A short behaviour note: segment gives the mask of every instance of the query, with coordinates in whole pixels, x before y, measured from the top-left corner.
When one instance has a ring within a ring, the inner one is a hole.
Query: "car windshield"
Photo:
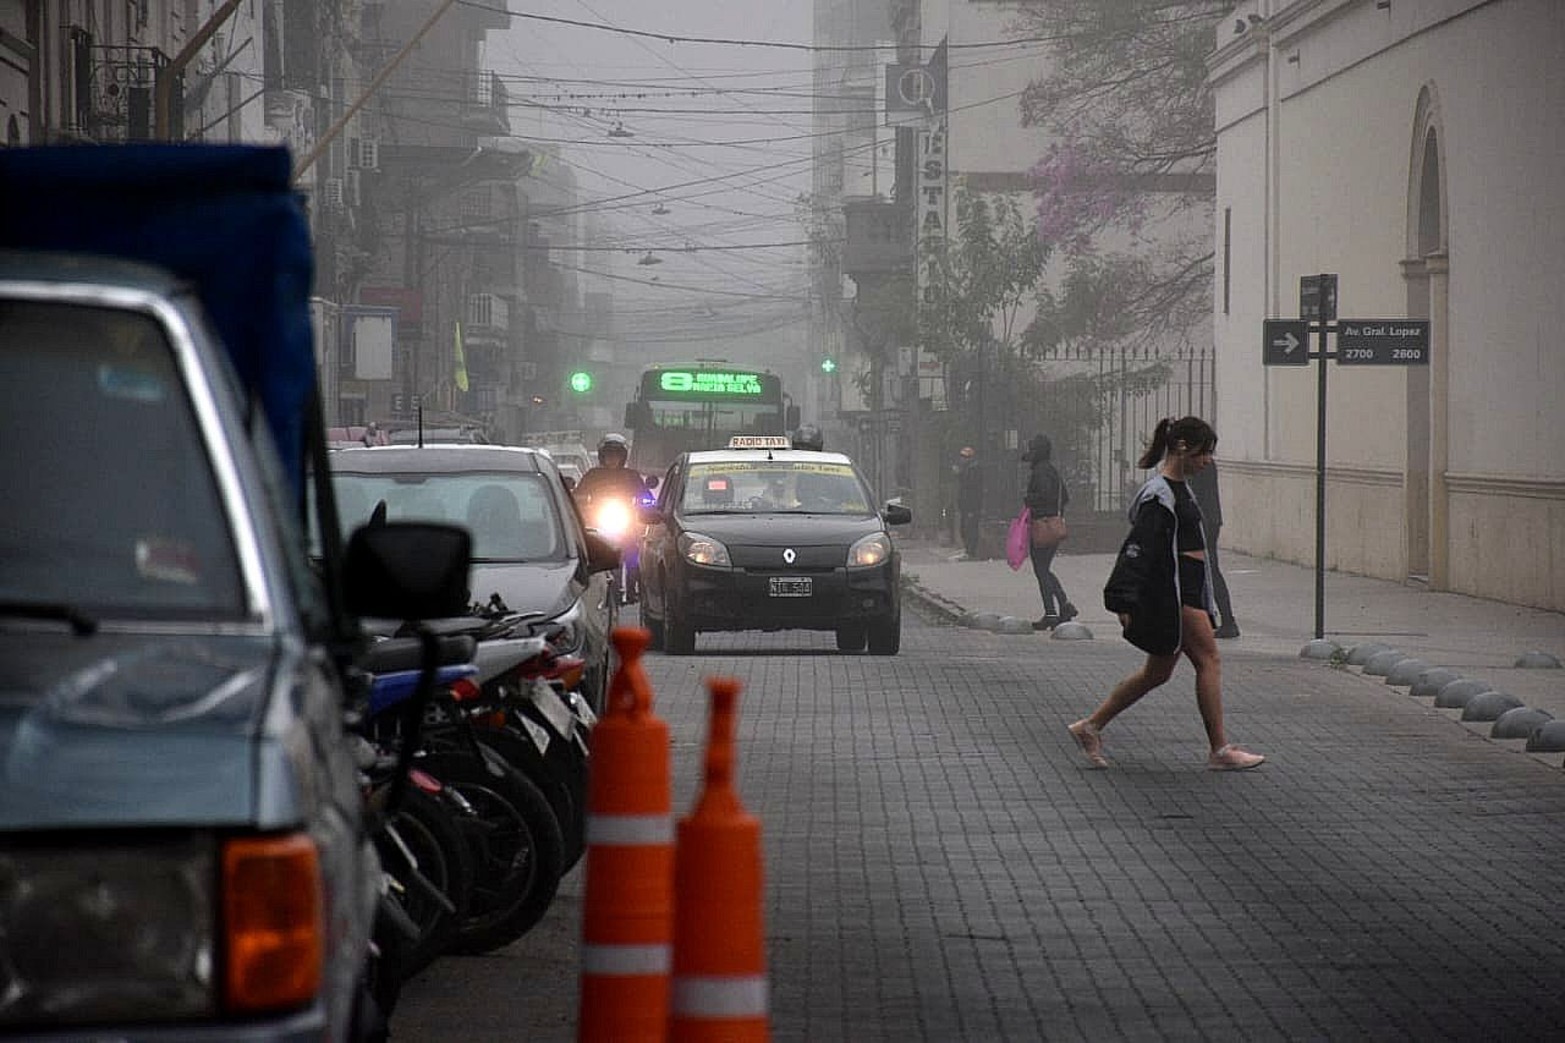
[[[372,474],[368,473],[334,472],[332,479],[344,536],[367,522],[384,503],[384,518],[391,521],[436,521],[465,525],[473,534],[474,562],[565,561],[566,547],[554,500],[542,474],[498,472]]]
[[[193,409],[164,329],[145,313],[62,303],[0,301],[0,381],[10,392],[0,415],[0,486],[10,492],[0,512],[0,601],[24,610],[29,604],[64,606],[90,617],[237,619],[245,613],[244,588],[234,539]]]
[[[861,515],[872,513],[868,491],[850,463],[772,460],[700,462],[691,466],[680,503],[681,512],[688,515],[722,513],[807,513]]]

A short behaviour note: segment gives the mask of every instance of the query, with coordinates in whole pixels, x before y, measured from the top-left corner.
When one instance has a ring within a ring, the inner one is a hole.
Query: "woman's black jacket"
[[[1061,475],[1053,463],[1046,459],[1031,460],[1028,482],[1023,501],[1034,517],[1044,517],[1064,513],[1064,507],[1069,503],[1069,493]]]
[[[1129,614],[1130,622],[1122,634],[1131,644],[1153,655],[1175,655],[1182,647],[1181,602],[1177,562],[1178,532],[1173,489],[1160,473],[1148,480],[1137,493],[1129,511],[1132,528],[1120,549],[1104,590],[1104,605],[1110,612]],[[1211,577],[1206,575],[1202,599],[1209,616],[1214,616]]]

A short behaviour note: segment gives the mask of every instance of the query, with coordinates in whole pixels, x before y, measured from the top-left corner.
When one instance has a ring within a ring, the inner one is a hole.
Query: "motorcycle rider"
[[[622,434],[610,433],[603,436],[597,448],[599,463],[584,474],[574,488],[573,493],[587,521],[619,546],[622,555],[619,596],[624,604],[639,600],[639,537],[642,527],[634,521],[635,505],[654,500],[650,488],[639,472],[628,467],[629,444]]]
[[[587,471],[576,484],[574,493],[579,503],[586,507],[596,498],[607,496],[618,496],[634,502],[646,502],[652,499],[651,491],[640,473],[628,467],[629,444],[623,435],[611,432],[603,436],[597,448],[598,464]]]

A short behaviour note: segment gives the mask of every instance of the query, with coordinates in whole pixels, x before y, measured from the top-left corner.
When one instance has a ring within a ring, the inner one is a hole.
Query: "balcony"
[[[505,298],[493,293],[478,293],[468,295],[464,333],[464,341],[475,345],[486,344],[504,344],[508,341],[510,330],[510,302]]]
[[[508,91],[499,76],[489,71],[479,71],[471,75],[467,83],[466,97],[462,109],[461,121],[463,129],[481,136],[504,137],[510,134]]]

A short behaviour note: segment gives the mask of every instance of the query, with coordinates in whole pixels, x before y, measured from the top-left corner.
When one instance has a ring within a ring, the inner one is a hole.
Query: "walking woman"
[[[1225,731],[1221,693],[1221,664],[1213,629],[1213,592],[1205,561],[1207,547],[1199,507],[1187,484],[1191,476],[1210,464],[1218,438],[1213,428],[1198,416],[1160,420],[1138,466],[1159,469],[1138,491],[1130,510],[1132,528],[1121,548],[1104,591],[1105,607],[1119,616],[1125,638],[1148,655],[1142,667],[1119,683],[1093,714],[1068,726],[1072,735],[1094,767],[1108,767],[1100,732],[1119,714],[1170,678],[1182,652],[1195,668],[1197,702],[1209,743],[1208,767],[1213,770],[1242,770],[1256,767],[1266,759],[1230,742]]]
[[[1028,483],[1023,499],[1035,520],[1034,529],[1040,529],[1037,520],[1062,515],[1069,500],[1069,492],[1058,470],[1051,461],[1052,443],[1048,437],[1040,433],[1031,439],[1022,460],[1031,464]],[[1052,572],[1052,562],[1058,549],[1058,542],[1042,543],[1034,537],[1029,553],[1044,605],[1044,616],[1032,624],[1034,630],[1048,630],[1075,617],[1079,612],[1070,602],[1059,580]]]

